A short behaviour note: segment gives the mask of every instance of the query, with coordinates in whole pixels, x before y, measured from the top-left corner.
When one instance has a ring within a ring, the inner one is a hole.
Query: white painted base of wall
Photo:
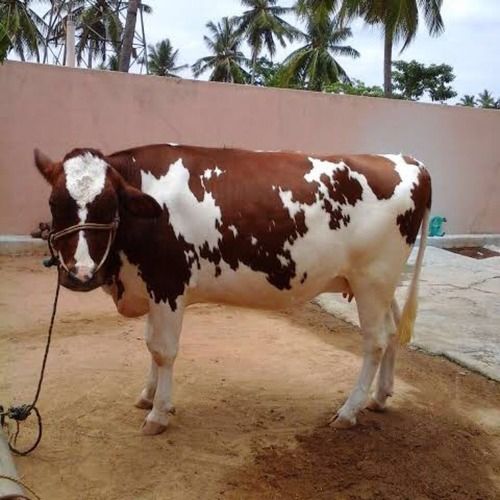
[[[496,246],[500,246],[500,234],[453,234],[449,235],[445,235],[442,237],[428,237],[428,245],[439,248],[473,247]],[[420,241],[420,237],[418,237],[416,244],[418,245]]]
[[[0,235],[0,255],[15,255],[38,254],[45,254],[48,250],[47,241],[38,238],[34,238],[28,235]]]

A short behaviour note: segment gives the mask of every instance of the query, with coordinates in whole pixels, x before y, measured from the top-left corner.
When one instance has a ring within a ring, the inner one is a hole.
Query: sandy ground
[[[46,427],[41,445],[31,456],[15,459],[21,476],[44,499],[206,499],[285,498],[346,499],[369,498],[491,499],[500,497],[500,385],[440,358],[402,349],[399,356],[395,394],[386,414],[364,412],[356,429],[338,432],[325,425],[333,410],[341,405],[357,374],[361,362],[358,330],[311,305],[289,312],[271,313],[208,305],[191,307],[185,318],[181,350],[176,366],[174,397],[178,411],[166,433],[153,437],[142,436],[138,430],[146,413],[131,406],[143,384],[149,358],[142,337],[143,321],[119,318],[109,299],[100,291],[82,295],[63,290],[40,405]],[[55,271],[44,270],[36,257],[0,257],[0,403],[27,402],[32,396],[41,359],[55,282]]]

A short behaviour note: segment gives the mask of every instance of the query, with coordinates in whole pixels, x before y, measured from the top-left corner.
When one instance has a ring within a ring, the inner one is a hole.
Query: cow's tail
[[[397,331],[399,343],[403,345],[410,342],[413,334],[414,325],[416,317],[418,305],[418,292],[420,275],[423,262],[424,254],[427,243],[430,208],[426,207],[422,221],[421,228],[421,235],[419,247],[413,276],[406,301],[403,309]]]

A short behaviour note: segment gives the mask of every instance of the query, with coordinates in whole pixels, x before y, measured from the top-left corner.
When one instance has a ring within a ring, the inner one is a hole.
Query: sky
[[[496,96],[500,98],[500,0],[443,0],[442,15],[446,29],[438,39],[428,35],[422,18],[417,37],[410,47],[400,55],[398,47],[394,51],[394,59],[415,60],[426,64],[445,63],[452,65],[456,76],[453,86],[460,96],[466,94],[476,94],[487,88]],[[179,64],[191,64],[208,53],[203,41],[203,36],[206,32],[205,24],[209,21],[218,21],[221,17],[241,14],[243,10],[239,0],[146,0],[153,9],[153,13],[145,17],[146,37],[149,45],[168,37],[175,48],[179,49]],[[352,25],[353,37],[346,42],[362,54],[358,59],[339,57],[339,61],[351,78],[359,79],[369,85],[383,85],[383,40],[380,32],[357,21]],[[275,61],[282,60],[292,49],[292,45],[278,51]],[[291,6],[295,0],[281,0],[280,5]],[[191,71],[185,70],[181,76],[192,78]],[[296,23],[295,17],[289,17],[289,22]]]

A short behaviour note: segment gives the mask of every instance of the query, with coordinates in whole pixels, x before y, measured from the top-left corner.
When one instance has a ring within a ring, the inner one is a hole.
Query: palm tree
[[[136,21],[138,9],[140,8],[141,0],[128,0],[127,13],[120,54],[119,63],[119,71],[128,72],[133,49],[133,43],[135,32]]]
[[[492,95],[486,88],[483,92],[478,94],[478,103],[482,108],[493,109],[496,107],[496,102]]]
[[[291,53],[284,61],[279,79],[281,86],[298,86],[312,90],[320,91],[325,86],[341,81],[345,83],[350,82],[346,72],[334,57],[340,55],[356,58],[359,57],[359,52],[350,46],[340,44],[352,35],[351,29],[347,27],[340,27],[335,19],[331,17],[318,17],[314,11],[310,10],[306,22],[306,31],[302,36],[306,42],[304,46]]]
[[[179,77],[176,72],[189,66],[187,64],[178,66],[177,61],[179,50],[174,50],[168,38],[154,45],[148,45],[148,51],[149,73],[159,76]]]
[[[107,57],[106,62],[102,62],[97,68],[101,70],[118,71],[119,63],[119,53],[114,53]]]
[[[341,0],[297,0],[294,8],[299,17],[310,17],[311,15],[315,17],[319,20],[323,19],[328,18],[335,12],[340,4]]]
[[[105,69],[109,67],[114,68],[116,61],[112,60],[110,65],[105,62],[107,58],[115,58],[119,61],[122,42],[122,36],[124,31],[120,16],[120,13],[128,8],[128,0],[52,0],[51,10],[44,16],[48,19],[48,31],[46,39],[46,51],[44,57],[46,63],[48,56],[47,50],[49,42],[55,45],[64,44],[66,23],[68,18],[68,14],[72,15],[75,20],[78,40],[76,47],[77,60],[79,64],[86,58],[86,65],[91,68],[95,59],[102,61],[98,68]],[[140,8],[143,13],[152,13],[151,7],[141,2]],[[112,55],[107,54],[111,47]],[[133,48],[131,54],[135,54]]]
[[[462,106],[471,107],[475,107],[476,103],[475,96],[473,95],[467,95],[467,94],[463,96],[458,104]]]
[[[293,8],[277,6],[277,0],[241,0],[241,3],[248,8],[242,15],[237,17],[236,21],[238,25],[238,34],[242,35],[247,41],[251,48],[252,72],[251,83],[254,84],[254,78],[256,61],[263,48],[267,49],[271,59],[274,55],[276,51],[276,46],[275,37],[282,47],[286,47],[286,40],[291,41],[299,33],[297,29],[284,20],[281,16],[293,10]]]
[[[35,56],[37,61],[40,59],[39,46],[43,41],[43,32],[46,27],[45,23],[41,17],[31,8],[32,0],[2,0],[0,3],[0,25],[2,25],[5,37],[8,38],[13,49],[24,62],[27,56]]]
[[[419,8],[422,13],[426,24],[431,35],[440,35],[444,30],[444,26],[440,11],[443,0],[342,0],[342,5],[340,9],[340,18],[345,19],[351,19],[358,16],[362,17],[368,24],[380,26],[384,34],[384,91],[386,96],[391,96],[392,92],[391,70],[392,66],[392,51],[394,43],[401,42],[403,43],[400,53],[404,51],[416,37],[419,23]]]
[[[78,64],[82,61],[84,52],[87,52],[87,67],[92,68],[92,61],[96,59],[105,62],[106,56],[107,44],[110,43],[115,47],[119,47],[123,28],[119,15],[117,2],[106,0],[94,0],[86,7],[81,9],[79,13],[77,27],[80,32],[79,41],[76,47],[76,52]]]
[[[3,63],[6,58],[8,53],[10,50],[12,46],[11,40],[9,36],[7,34],[6,30],[3,25],[2,21],[0,21],[0,64]]]
[[[198,60],[193,64],[192,68],[194,76],[197,77],[206,71],[211,70],[209,80],[236,83],[245,83],[249,80],[249,75],[242,66],[248,66],[248,60],[239,49],[242,43],[242,39],[237,33],[234,19],[229,19],[225,17],[215,25],[212,21],[206,24],[211,36],[204,36],[204,40],[211,54]]]

